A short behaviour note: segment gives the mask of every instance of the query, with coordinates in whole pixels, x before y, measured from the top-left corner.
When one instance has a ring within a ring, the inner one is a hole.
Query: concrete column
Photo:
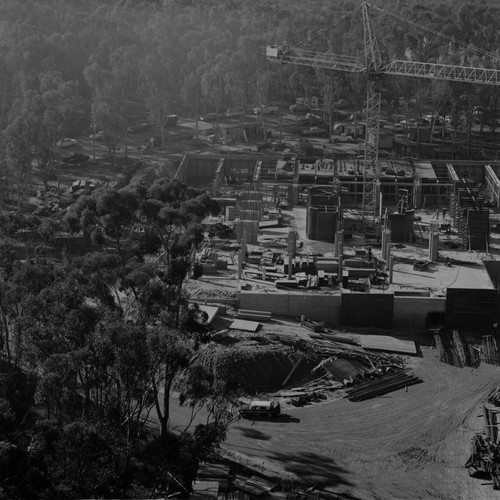
[[[379,223],[383,222],[382,221],[383,207],[383,195],[381,191],[379,194]]]
[[[341,255],[339,255],[338,260],[338,281],[340,282],[342,281],[343,271],[343,256]]]
[[[291,230],[288,234],[288,253],[292,255],[292,257],[296,257],[296,232]]]
[[[238,258],[238,279],[241,279],[242,277],[242,270],[245,252],[244,253],[243,248],[240,248]]]
[[[299,181],[299,160],[300,159],[296,158],[294,164],[294,168],[293,181],[294,183],[298,183]]]
[[[293,275],[292,269],[293,267],[293,257],[289,252],[288,254],[288,279],[292,279]]]
[[[389,262],[389,283],[392,284],[393,282],[394,261],[394,257],[391,256]]]
[[[288,208],[293,208],[294,204],[294,186],[292,185],[288,185],[287,194],[287,200]]]
[[[298,205],[299,203],[299,185],[297,184],[293,184],[293,192],[292,201],[294,206]]]
[[[243,236],[241,240],[241,251],[242,249],[243,253],[244,256],[247,250],[247,230],[243,231]]]
[[[387,263],[388,261],[387,248],[388,248],[391,241],[391,231],[386,229],[382,231],[382,259],[384,259]]]
[[[422,184],[421,180],[417,179],[416,179],[414,184],[413,191],[413,202],[415,207],[421,208],[423,200],[422,199]]]
[[[438,261],[439,232],[433,232],[431,234],[430,232],[429,245],[429,252],[428,257],[429,261],[434,262]]]
[[[236,210],[234,206],[226,206],[225,211],[226,217],[226,221],[229,222],[233,222],[235,219],[235,210]]]
[[[343,250],[344,234],[344,230],[340,230],[336,232],[337,243],[336,247],[337,255],[335,255],[339,258],[343,256]]]

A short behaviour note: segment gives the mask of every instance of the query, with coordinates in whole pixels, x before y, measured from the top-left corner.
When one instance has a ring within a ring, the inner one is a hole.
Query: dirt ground
[[[289,480],[298,479],[312,486],[350,495],[358,499],[447,499],[460,500],[500,498],[500,493],[493,491],[491,482],[470,478],[464,465],[468,457],[473,433],[482,429],[481,404],[491,390],[498,386],[500,367],[483,364],[477,369],[453,367],[439,362],[433,348],[423,347],[423,358],[408,358],[409,364],[424,383],[403,389],[378,398],[354,403],[342,398],[304,407],[286,409],[288,417],[285,422],[239,420],[231,426],[224,448],[243,463],[257,464],[263,469],[278,471]]]

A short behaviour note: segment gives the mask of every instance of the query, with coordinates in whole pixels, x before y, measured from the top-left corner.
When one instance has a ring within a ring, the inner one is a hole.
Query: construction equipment
[[[368,77],[366,108],[366,129],[363,176],[363,198],[362,215],[363,225],[367,215],[371,215],[375,221],[378,207],[380,187],[379,138],[381,95],[381,79],[383,75],[392,75],[461,82],[500,86],[500,70],[464,66],[401,60],[383,61],[368,9],[374,9],[400,19],[396,16],[364,1],[361,6],[362,12],[364,36],[364,60],[356,57],[307,50],[287,44],[268,46],[266,50],[266,57],[269,61],[356,73],[364,73]]]

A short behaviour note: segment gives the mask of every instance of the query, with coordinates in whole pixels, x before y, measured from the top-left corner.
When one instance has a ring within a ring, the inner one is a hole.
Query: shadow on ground
[[[286,471],[295,474],[300,482],[307,486],[313,485],[317,488],[323,488],[337,486],[341,485],[346,486],[352,486],[352,484],[346,477],[349,473],[347,470],[337,465],[331,458],[321,455],[309,452],[304,452],[300,453],[289,454],[281,453],[274,453],[269,457],[280,462],[284,465]]]
[[[300,418],[295,417],[285,414],[281,414],[281,415],[274,417],[258,418],[253,421],[257,422],[261,422],[263,421],[268,422],[289,423],[298,423],[300,422]],[[251,422],[253,420],[250,418],[249,418],[244,419]]]
[[[253,439],[263,440],[267,440],[271,439],[271,436],[253,427],[247,428],[249,427],[243,427],[239,426],[235,428],[237,429],[246,437]]]

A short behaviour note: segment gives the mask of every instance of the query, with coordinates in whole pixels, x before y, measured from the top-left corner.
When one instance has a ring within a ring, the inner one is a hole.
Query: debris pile
[[[296,407],[318,402],[325,400],[327,398],[326,393],[328,391],[335,391],[344,387],[342,383],[330,379],[327,374],[326,374],[321,377],[298,387],[280,392],[279,396],[289,401],[292,405]]]
[[[213,498],[248,498],[247,494],[253,497],[261,497],[268,494],[277,488],[278,484],[263,477],[256,474],[248,474],[252,471],[241,472],[237,472],[235,464],[228,465],[224,464],[219,464],[201,463],[198,468],[196,480],[194,484],[194,494],[193,498],[205,499],[211,497],[207,493],[207,486],[211,486],[213,493]]]
[[[493,482],[493,489],[500,490],[500,452],[498,444],[492,442],[480,434],[476,434],[473,439],[471,455],[465,465],[465,467],[469,469],[469,474],[473,477],[489,477]]]
[[[372,353],[353,343],[349,338],[349,344],[328,340],[312,343],[310,348],[325,357],[313,370],[313,372],[322,369],[326,372],[325,376],[311,383],[288,392],[288,396],[297,396],[291,403],[297,405],[324,399],[324,392],[339,389],[340,387],[347,388],[345,392],[347,398],[352,401],[359,401],[380,395],[421,382],[423,381],[412,374],[411,370],[406,369],[404,359],[398,356],[381,353]]]
[[[465,465],[469,470],[469,474],[473,477],[489,477],[493,483],[493,489],[500,490],[500,434],[499,430],[500,422],[500,388],[497,389],[491,393],[483,406],[484,432],[475,434],[473,440],[471,448],[471,454]]]

